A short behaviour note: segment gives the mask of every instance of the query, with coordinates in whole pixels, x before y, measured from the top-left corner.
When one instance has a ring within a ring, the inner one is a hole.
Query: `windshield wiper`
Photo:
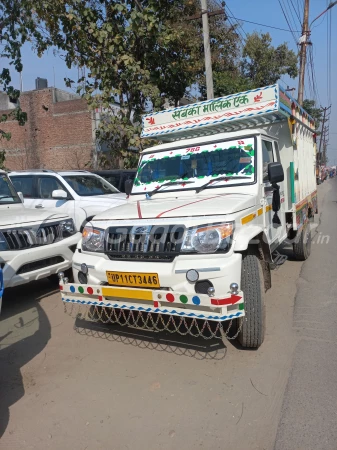
[[[196,193],[198,193],[205,189],[209,185],[219,181],[230,179],[246,179],[250,177],[244,176],[229,175],[227,176],[222,176],[208,181],[208,182],[201,186],[197,188],[196,189]]]
[[[146,197],[151,197],[155,194],[162,188],[168,186],[170,186],[182,184],[186,184],[195,183],[192,181],[170,181],[172,182],[165,183],[157,187],[152,191],[146,194],[148,196]]]

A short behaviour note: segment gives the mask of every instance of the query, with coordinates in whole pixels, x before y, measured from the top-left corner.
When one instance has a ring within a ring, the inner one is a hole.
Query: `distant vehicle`
[[[126,195],[121,192],[101,177],[90,172],[77,170],[77,171],[64,171],[55,172],[51,170],[33,170],[29,171],[22,171],[10,172],[9,175],[16,189],[23,194],[26,207],[39,209],[44,208],[53,209],[67,214],[74,219],[77,231],[82,231],[85,224],[89,221],[96,215],[106,210],[126,203]]]
[[[59,272],[71,269],[73,254],[82,235],[76,229],[73,220],[64,212],[55,213],[45,210],[32,210],[25,208],[22,202],[22,194],[16,190],[5,172],[0,170],[0,268],[3,274],[3,284],[0,276],[0,300],[2,296],[3,288],[12,287],[55,275]]]
[[[106,180],[111,184],[116,187],[119,191],[125,193],[125,180],[134,180],[136,175],[137,171],[136,169],[121,169],[119,170],[101,170],[92,172],[100,176]]]

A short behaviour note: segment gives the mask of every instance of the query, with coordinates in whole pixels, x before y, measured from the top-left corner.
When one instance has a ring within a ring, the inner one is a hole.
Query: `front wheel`
[[[245,316],[239,319],[238,324],[240,331],[238,336],[238,340],[243,347],[248,348],[259,348],[264,341],[265,329],[265,307],[264,296],[265,292],[264,277],[261,262],[256,254],[244,253],[242,260],[241,283],[241,288],[244,294],[245,312]]]

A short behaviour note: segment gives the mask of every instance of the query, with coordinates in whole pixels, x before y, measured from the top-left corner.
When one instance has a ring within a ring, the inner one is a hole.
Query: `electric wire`
[[[301,25],[301,22],[300,15],[293,2],[293,0],[290,0],[290,2],[292,6],[296,16],[298,20],[300,25]],[[288,0],[288,4],[289,2],[289,0]]]
[[[291,32],[296,45],[297,47],[298,42],[298,38],[297,38],[295,33],[292,29],[292,25],[291,27],[290,22],[287,15],[282,2],[281,0],[278,0],[280,7],[289,29]]]

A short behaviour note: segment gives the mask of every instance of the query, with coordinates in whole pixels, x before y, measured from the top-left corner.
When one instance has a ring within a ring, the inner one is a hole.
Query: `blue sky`
[[[65,89],[64,78],[69,76],[76,81],[77,69],[68,70],[61,55],[55,56],[51,49],[41,58],[37,57],[28,45],[23,49],[23,60],[24,64],[23,77],[24,90],[30,90],[35,88],[35,77],[47,78],[50,86],[54,86],[54,78],[56,87]],[[282,28],[289,29],[288,25],[284,17],[278,0],[227,0],[226,4],[235,17],[259,23]],[[327,90],[327,14],[314,23],[311,38],[313,45],[313,56],[317,82],[317,89],[319,96],[319,104],[323,106],[329,106],[329,100]],[[337,86],[335,82],[337,70],[336,48],[337,44],[337,4],[332,10],[332,33],[331,37],[332,45],[332,80],[331,99],[332,107],[330,121],[330,141],[328,151],[330,164],[337,162]],[[244,39],[245,33],[249,33],[255,30],[270,33],[273,39],[273,45],[278,45],[286,41],[291,49],[298,51],[292,33],[263,27],[245,22],[240,22],[242,26],[241,33]],[[329,0],[310,0],[310,22],[326,8]],[[286,6],[289,18],[292,3],[296,8],[304,5],[304,0],[280,0]],[[288,85],[296,88],[295,95],[297,95],[298,81],[283,77],[283,86]],[[292,29],[297,31],[301,29],[299,21],[294,10],[292,10],[293,18]],[[306,96],[311,98],[310,85],[307,80],[306,85]],[[15,76],[14,82],[19,88],[19,79]],[[300,37],[300,33],[295,33],[296,37]],[[235,22],[234,18],[228,20]]]

